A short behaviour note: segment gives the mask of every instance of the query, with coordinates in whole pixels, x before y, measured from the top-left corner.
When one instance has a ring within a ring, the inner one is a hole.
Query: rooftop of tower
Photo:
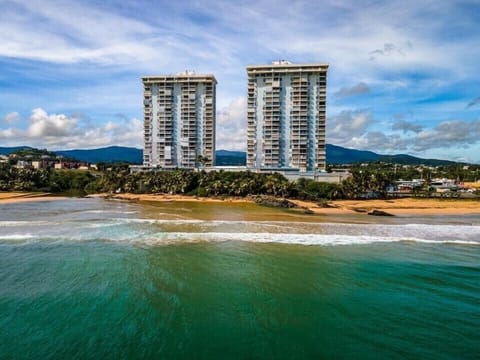
[[[296,64],[291,62],[287,60],[275,60],[271,64],[261,65],[248,65],[246,68],[248,72],[278,72],[317,71],[327,71],[329,64],[323,63],[314,63]]]
[[[163,82],[212,82],[217,83],[216,77],[212,74],[196,74],[194,71],[188,70],[175,74],[159,75],[150,75],[142,76],[142,82],[145,84]]]

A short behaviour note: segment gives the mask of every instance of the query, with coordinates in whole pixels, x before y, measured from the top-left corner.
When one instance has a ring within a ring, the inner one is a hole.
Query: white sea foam
[[[382,237],[423,238],[427,240],[434,240],[438,239],[443,240],[451,239],[458,240],[480,240],[480,226],[468,225],[414,224],[356,224],[334,223],[294,222],[277,222],[259,221],[217,220],[179,219],[162,219],[116,218],[112,220],[122,223],[138,223],[179,226],[186,225],[200,225],[203,229],[230,228],[232,232],[242,232],[242,230],[249,230],[256,229],[252,232],[267,232],[272,231],[274,227],[278,232],[293,233],[297,232],[329,235],[334,235],[341,234],[355,236],[375,236]]]
[[[153,238],[142,241],[150,245],[159,244],[169,244],[179,242],[197,242],[201,241],[210,242],[235,241],[240,241],[264,243],[298,244],[303,245],[321,245],[325,246],[346,245],[364,245],[376,243],[409,242],[416,242],[438,244],[451,244],[480,245],[480,242],[459,240],[431,240],[412,237],[391,237],[340,235],[310,234],[292,234],[270,233],[222,233],[218,232],[200,233],[178,232],[172,232],[168,233],[164,233]]]
[[[0,235],[0,241],[17,240],[24,240],[31,239],[35,238],[35,236],[31,234],[10,234],[8,235]]]
[[[291,226],[315,225],[325,227],[333,226],[336,227],[355,227],[372,229],[377,228],[383,228],[387,227],[394,228],[415,228],[436,229],[441,228],[444,230],[450,231],[464,228],[467,229],[472,229],[480,231],[480,224],[463,225],[437,224],[423,224],[419,223],[399,224],[351,223],[333,222],[334,223],[322,222],[279,221],[235,220],[210,220],[177,218],[171,219],[162,219],[132,218],[112,218],[112,220],[127,222],[163,223],[176,223],[180,224],[197,223],[228,224],[252,224],[275,225],[293,225]]]
[[[179,224],[177,225],[186,224],[197,224],[206,223],[208,221],[194,219],[181,219],[183,220],[175,219],[154,219],[134,218],[112,218],[113,221],[125,223],[136,223],[159,224]]]
[[[156,219],[134,218],[112,218],[111,220],[118,222],[129,223],[136,223],[159,224],[182,225],[195,224],[210,225],[214,226],[219,225],[239,225],[252,226],[259,225],[267,227],[289,227],[297,225],[323,225],[322,223],[302,222],[292,222],[270,221],[258,221],[236,220],[212,220],[190,219],[180,219],[176,218],[172,219]]]
[[[116,226],[119,224],[115,222],[100,222],[98,223],[89,223],[82,225],[82,228],[91,229],[95,229],[109,227]]]
[[[0,221],[0,228],[3,227],[23,226],[28,225],[42,225],[50,223],[46,221]]]
[[[108,237],[98,236],[100,234],[85,234],[74,236],[35,236],[31,234],[15,234],[0,236],[0,241],[14,241],[29,240],[29,242],[56,242],[60,241],[65,243],[74,242],[97,241],[127,243],[136,243],[150,245],[165,245],[181,243],[210,242],[243,241],[243,242],[266,243],[291,244],[317,246],[360,245],[367,245],[377,243],[409,242],[418,243],[441,244],[474,245],[480,245],[480,241],[455,239],[439,240],[425,239],[416,237],[394,236],[343,235],[321,234],[315,234],[252,232],[244,233],[218,232],[173,232],[155,233],[143,232],[145,233],[127,234],[123,233]]]
[[[88,210],[82,211],[79,213],[92,214],[133,214],[138,213],[137,211],[133,211],[115,210],[110,210],[112,209],[106,210],[102,210],[99,209],[95,210]]]
[[[420,224],[357,224],[335,223],[266,221],[220,220],[179,219],[114,218],[87,220],[69,220],[57,222],[41,221],[0,221],[0,226],[6,226],[0,233],[0,241],[16,240],[73,242],[78,241],[105,241],[156,244],[164,244],[177,242],[218,241],[270,242],[277,243],[313,245],[341,245],[401,242],[411,242],[441,244],[457,244],[480,245],[480,225]],[[22,228],[25,234],[18,234],[16,227]]]

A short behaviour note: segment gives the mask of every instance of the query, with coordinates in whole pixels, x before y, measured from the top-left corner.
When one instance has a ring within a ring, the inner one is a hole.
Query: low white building
[[[431,187],[435,188],[437,192],[440,192],[455,191],[461,188],[461,186],[459,186],[455,180],[448,179],[442,178],[444,179],[433,179],[430,184]]]

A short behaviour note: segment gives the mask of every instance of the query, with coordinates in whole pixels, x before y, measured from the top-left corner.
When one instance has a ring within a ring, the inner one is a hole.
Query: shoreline
[[[406,216],[410,215],[414,216],[423,215],[467,215],[480,214],[480,201],[474,200],[450,199],[433,199],[401,198],[403,199],[381,200],[340,200],[328,201],[328,207],[319,206],[316,202],[292,199],[287,199],[291,202],[297,205],[299,210],[303,209],[317,215],[343,215],[354,214],[367,216],[367,213],[372,210],[378,210],[387,212],[393,215]],[[125,193],[123,194],[97,194],[89,197],[109,198],[139,202],[193,202],[216,203],[255,203],[251,198],[236,198],[232,197],[220,198],[198,197],[182,195],[154,194],[137,194]]]
[[[253,203],[252,199],[246,198],[227,197],[223,198],[207,197],[202,197],[183,195],[157,194],[142,194],[124,193],[114,194],[102,193],[100,194],[96,194],[88,195],[85,197],[94,198],[112,199],[125,200],[135,202],[150,202],[148,201],[157,202],[194,202],[217,203]]]
[[[0,205],[7,204],[19,203],[24,202],[30,202],[51,201],[65,200],[69,198],[65,196],[57,196],[51,193],[41,192],[24,192],[16,191],[14,192],[0,192]]]
[[[327,202],[330,207],[324,208],[319,206],[313,202],[297,200],[290,200],[300,206],[305,206],[316,214],[361,214],[365,215],[372,210],[377,210],[386,212],[392,215],[398,216],[445,215],[469,215],[480,214],[480,201],[470,200],[457,200],[431,199],[403,198],[402,199],[380,200],[338,200]]]
[[[448,199],[402,198],[403,199],[380,200],[375,199],[369,200],[340,200],[328,201],[326,207],[312,201],[287,199],[298,206],[298,210],[304,210],[317,215],[345,215],[354,214],[367,216],[368,212],[374,210],[384,211],[390,214],[399,216],[442,215],[469,215],[480,214],[480,201],[476,200]],[[135,194],[131,193],[113,194],[98,194],[88,195],[87,198],[116,199],[135,202],[183,202],[218,203],[255,203],[251,198],[244,198],[228,197],[222,198],[200,197],[181,195],[157,194]],[[65,196],[56,196],[50,193],[34,192],[0,192],[0,205],[24,202],[51,201],[65,200],[70,198]]]

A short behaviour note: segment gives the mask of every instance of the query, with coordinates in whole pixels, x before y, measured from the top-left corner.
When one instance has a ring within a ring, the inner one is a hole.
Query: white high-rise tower
[[[274,62],[270,65],[255,65],[247,67],[248,83],[247,167],[259,170],[292,170],[297,169],[301,172],[309,172],[324,171],[326,166],[326,148],[325,137],[326,115],[326,77],[328,68],[328,64],[294,64],[284,60]]]
[[[144,166],[166,168],[193,168],[207,166],[213,166],[215,159],[215,103],[216,79],[212,74],[202,75],[187,71],[176,75],[143,76],[144,94]]]

